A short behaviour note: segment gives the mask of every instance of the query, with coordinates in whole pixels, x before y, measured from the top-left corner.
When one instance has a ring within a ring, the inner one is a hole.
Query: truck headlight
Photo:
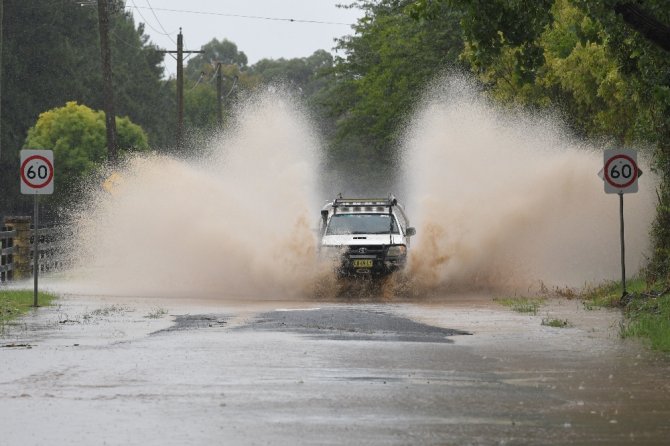
[[[406,254],[406,246],[402,245],[398,245],[396,246],[392,246],[388,248],[387,255],[389,257],[399,257]]]

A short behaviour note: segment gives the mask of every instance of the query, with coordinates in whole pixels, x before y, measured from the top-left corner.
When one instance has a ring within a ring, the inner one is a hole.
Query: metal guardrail
[[[9,217],[5,219],[5,226],[0,227],[0,284],[16,279],[24,279],[32,277],[35,256],[33,232],[29,217]],[[63,256],[62,241],[73,234],[66,226],[56,226],[52,225],[38,229],[39,245],[39,262],[40,272],[54,271],[61,269],[65,266],[65,260]]]

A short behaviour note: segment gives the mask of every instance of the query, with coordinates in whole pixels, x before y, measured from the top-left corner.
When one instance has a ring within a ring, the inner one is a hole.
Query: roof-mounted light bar
[[[337,198],[333,201],[333,207],[340,207],[344,206],[349,207],[374,206],[393,206],[397,205],[397,199],[391,194],[388,198],[342,198],[341,196]]]

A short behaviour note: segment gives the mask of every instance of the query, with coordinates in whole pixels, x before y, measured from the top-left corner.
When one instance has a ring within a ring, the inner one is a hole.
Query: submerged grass
[[[557,328],[565,328],[570,326],[570,324],[567,319],[545,318],[543,319],[542,320],[541,325],[546,326]]]
[[[153,319],[158,319],[163,317],[168,314],[167,310],[161,307],[155,307],[155,308],[151,310],[148,314],[144,316],[144,318]]]
[[[543,305],[546,299],[542,298],[514,297],[508,297],[506,298],[496,298],[493,300],[504,306],[508,307],[514,311],[521,313],[531,313],[534,315],[536,315],[541,305]]]
[[[29,311],[33,304],[34,295],[32,290],[0,290],[0,330],[3,330],[6,324]],[[48,306],[56,299],[55,295],[41,291],[38,296],[40,306]]]

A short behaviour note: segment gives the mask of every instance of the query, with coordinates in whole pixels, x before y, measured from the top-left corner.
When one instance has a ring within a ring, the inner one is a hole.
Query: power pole
[[[161,53],[168,54],[177,54],[177,68],[177,132],[176,137],[177,147],[181,148],[183,144],[183,126],[184,104],[184,89],[183,68],[184,54],[203,53],[205,51],[185,51],[183,48],[183,37],[182,30],[180,27],[177,39],[177,50],[175,51],[162,50]]]
[[[183,124],[184,102],[183,58],[183,35],[180,27],[180,31],[177,38],[177,101],[178,113],[177,136],[176,135],[177,143],[177,147],[181,148],[183,144]]]
[[[223,124],[223,84],[222,63],[218,61],[217,66],[217,105],[218,103],[217,110],[217,121],[220,129]]]
[[[2,99],[2,66],[3,68],[2,59],[2,55],[3,33],[3,18],[4,0],[0,0],[0,164],[2,160],[2,134],[1,130],[2,114],[2,105],[1,107]]]
[[[101,52],[102,63],[103,85],[104,104],[106,123],[106,132],[108,155],[108,162],[115,164],[117,161],[117,141],[114,102],[114,96],[112,80],[111,55],[111,50],[109,44],[109,21],[108,0],[98,0],[98,8],[99,28]]]

